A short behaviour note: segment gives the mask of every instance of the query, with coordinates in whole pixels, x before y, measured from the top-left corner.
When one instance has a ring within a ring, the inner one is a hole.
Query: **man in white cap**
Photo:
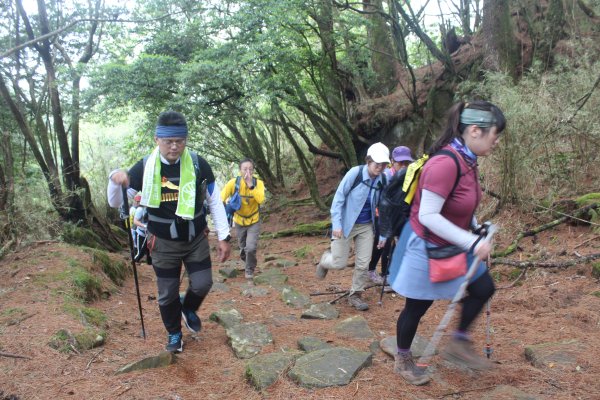
[[[389,155],[389,149],[379,141],[368,148],[365,165],[352,167],[345,175],[338,187],[331,205],[332,231],[331,251],[326,251],[317,267],[316,274],[318,278],[324,279],[329,269],[342,269],[347,266],[351,242],[354,241],[355,249],[355,267],[353,275],[352,285],[348,299],[349,304],[358,310],[364,311],[369,308],[368,304],[362,300],[361,295],[368,280],[368,266],[370,261],[374,236],[374,229],[375,211],[383,188],[387,182],[382,172],[390,162]]]

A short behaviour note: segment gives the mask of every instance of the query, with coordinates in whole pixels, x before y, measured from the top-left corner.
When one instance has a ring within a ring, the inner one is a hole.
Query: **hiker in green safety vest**
[[[249,158],[244,158],[239,164],[240,175],[228,181],[221,193],[221,200],[226,203],[231,201],[231,197],[235,194],[239,195],[241,201],[238,210],[232,210],[233,214],[233,220],[240,249],[240,257],[245,263],[245,279],[253,279],[257,261],[257,249],[260,230],[260,205],[265,201],[265,190],[263,181],[253,176],[255,169],[255,165],[253,160]]]
[[[129,188],[142,193],[141,205],[148,208],[147,242],[157,280],[159,309],[163,323],[168,333],[167,352],[181,352],[183,348],[181,327],[182,319],[188,329],[194,333],[200,333],[201,323],[197,311],[212,287],[212,277],[210,251],[206,230],[207,224],[204,207],[206,201],[218,235],[217,258],[220,263],[227,260],[230,253],[230,235],[224,208],[218,196],[219,192],[211,166],[199,155],[187,149],[188,126],[184,116],[180,112],[168,111],[159,115],[154,137],[157,146],[150,155],[140,160],[128,171],[119,169],[111,172],[107,191],[108,201],[111,207],[120,207],[123,202],[123,188]],[[184,296],[179,294],[182,263],[186,269],[188,278],[188,287]]]

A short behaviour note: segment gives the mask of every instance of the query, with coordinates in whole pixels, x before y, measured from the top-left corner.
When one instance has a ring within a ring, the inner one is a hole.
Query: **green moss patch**
[[[74,317],[78,320],[81,320],[84,325],[89,326],[91,325],[99,328],[106,329],[107,327],[107,316],[102,311],[95,308],[89,307],[82,307],[72,304],[65,304],[63,308],[66,312]]]
[[[76,352],[76,353],[94,348],[103,345],[106,338],[106,332],[93,329],[87,329],[82,332],[74,334],[65,329],[61,329],[54,334],[50,339],[48,343],[50,347],[63,353]]]
[[[67,224],[69,223],[63,225],[62,235],[62,240],[67,243],[79,246],[84,246],[94,248],[104,248],[102,239],[94,232],[90,229],[77,226],[73,224]]]
[[[88,252],[90,252],[92,256],[92,261],[94,265],[99,266],[102,270],[109,278],[112,282],[121,287],[123,283],[129,272],[127,268],[126,263],[122,261],[114,261],[110,258],[109,254],[105,251],[96,249],[89,249]]]

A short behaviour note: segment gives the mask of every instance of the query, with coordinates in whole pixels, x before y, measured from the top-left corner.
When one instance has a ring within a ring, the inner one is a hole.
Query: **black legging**
[[[389,257],[393,250],[392,246],[393,238],[389,238],[386,242],[383,248],[378,248],[379,238],[380,232],[378,219],[376,218],[374,226],[375,226],[375,233],[373,246],[372,251],[371,260],[368,269],[370,272],[375,270],[380,258],[381,258],[381,275],[384,276],[388,275]]]
[[[466,332],[476,318],[489,298],[491,298],[495,291],[495,285],[487,270],[483,275],[478,278],[467,287],[468,296],[462,300],[462,309],[459,323],[458,330]],[[433,303],[433,300],[422,300],[406,298],[405,306],[399,316],[397,323],[397,345],[399,349],[409,349],[412,343],[418,327],[420,320]]]

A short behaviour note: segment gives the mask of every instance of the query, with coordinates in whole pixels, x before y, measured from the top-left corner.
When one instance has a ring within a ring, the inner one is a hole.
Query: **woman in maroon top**
[[[409,222],[405,226],[393,256],[390,271],[398,270],[398,274],[389,277],[392,288],[406,298],[405,306],[398,319],[397,326],[398,354],[396,358],[395,371],[412,384],[421,385],[431,380],[426,370],[414,364],[410,348],[420,320],[436,299],[452,299],[465,278],[463,276],[447,281],[434,283],[430,281],[426,247],[455,245],[467,252],[467,266],[477,255],[482,260],[486,260],[492,249],[488,242],[478,241],[479,236],[472,231],[478,227],[474,215],[481,199],[481,189],[478,178],[477,159],[492,153],[507,122],[501,110],[489,102],[477,101],[469,103],[459,103],[450,108],[446,130],[429,151],[430,158],[423,168],[411,210]],[[495,286],[483,261],[467,286],[467,294],[462,303],[462,311],[458,327],[444,353],[446,357],[476,370],[489,368],[488,360],[476,355],[467,331],[486,302],[494,294]],[[452,154],[437,153],[441,150]]]

